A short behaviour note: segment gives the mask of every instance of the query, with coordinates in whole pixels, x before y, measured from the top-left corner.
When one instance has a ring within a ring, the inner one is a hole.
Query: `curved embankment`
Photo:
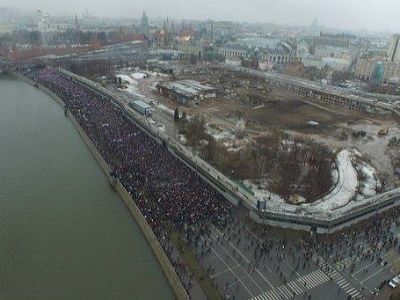
[[[136,204],[119,180],[113,180],[110,176],[111,168],[103,158],[82,128],[69,110],[66,113],[81,136],[87,146],[98,162],[100,166],[107,176],[109,181],[113,183],[115,189],[118,193],[133,217],[138,224],[151,247],[175,294],[178,299],[189,299],[188,295],[177,275],[172,265],[158,240]],[[40,89],[54,99],[58,104],[64,108],[64,103],[58,96],[48,89],[25,77],[16,73],[14,75],[18,78]]]

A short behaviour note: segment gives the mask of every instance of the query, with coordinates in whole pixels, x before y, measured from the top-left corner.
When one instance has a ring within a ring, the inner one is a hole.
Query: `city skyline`
[[[138,2],[123,0],[119,0],[112,3],[104,0],[91,0],[83,2],[74,0],[68,1],[69,7],[65,7],[62,1],[39,0],[33,3],[24,1],[17,4],[10,0],[1,0],[0,7],[13,7],[26,10],[44,9],[51,14],[80,14],[86,11],[102,17],[139,18],[143,10],[147,11],[151,19],[156,19],[168,16],[173,18],[194,19],[208,19],[225,20],[241,22],[248,22],[273,23],[286,25],[309,26],[315,17],[319,20],[320,25],[329,28],[335,28],[343,30],[359,30],[396,32],[400,26],[400,19],[397,18],[396,13],[400,8],[400,4],[393,0],[376,1],[372,0],[361,1],[357,0],[340,0],[329,2],[318,0],[304,0],[298,1],[284,0],[280,1],[272,0],[261,1],[257,0],[252,0],[248,3],[236,0],[231,1],[223,0],[214,1],[208,0],[201,1],[195,0],[175,0],[166,4],[160,0],[148,2]]]

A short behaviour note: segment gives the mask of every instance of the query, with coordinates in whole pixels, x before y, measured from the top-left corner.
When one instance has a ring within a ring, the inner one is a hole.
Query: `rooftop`
[[[205,92],[210,91],[214,91],[215,89],[214,87],[207,85],[201,84],[200,82],[193,80],[179,80],[181,81],[167,82],[160,82],[159,85],[177,92],[184,95],[193,97]]]

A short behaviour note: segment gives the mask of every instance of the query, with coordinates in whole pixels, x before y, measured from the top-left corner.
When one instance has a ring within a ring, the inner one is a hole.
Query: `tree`
[[[179,111],[177,106],[174,112],[174,120],[175,122],[179,122]]]
[[[195,65],[197,64],[198,60],[198,59],[197,55],[193,54],[191,54],[189,58],[189,60],[190,64]]]
[[[183,112],[181,118],[182,122],[186,122],[187,121],[187,117],[186,112]]]
[[[205,129],[205,121],[203,116],[196,115],[195,117],[191,119],[185,127],[186,129],[186,137],[189,145],[193,146],[197,146],[199,145],[199,141],[203,139],[206,140],[208,135],[206,134]]]
[[[332,74],[332,83],[335,84],[339,84],[341,82],[352,79],[350,72],[346,71],[334,71]]]

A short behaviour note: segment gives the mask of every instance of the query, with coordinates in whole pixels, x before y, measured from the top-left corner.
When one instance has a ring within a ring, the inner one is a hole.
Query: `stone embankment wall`
[[[111,169],[82,128],[76,120],[70,111],[67,111],[67,115],[70,119],[91,152],[98,162],[100,166],[105,173],[109,181],[114,187],[118,194],[141,229],[145,237],[153,251],[159,263],[175,293],[177,299],[190,299],[166,254],[151,228],[144,217],[137,205],[123,186],[118,180],[114,180],[110,176]],[[25,77],[19,74],[13,74],[18,78],[40,89],[51,97],[64,108],[64,103],[58,96],[48,89]]]

